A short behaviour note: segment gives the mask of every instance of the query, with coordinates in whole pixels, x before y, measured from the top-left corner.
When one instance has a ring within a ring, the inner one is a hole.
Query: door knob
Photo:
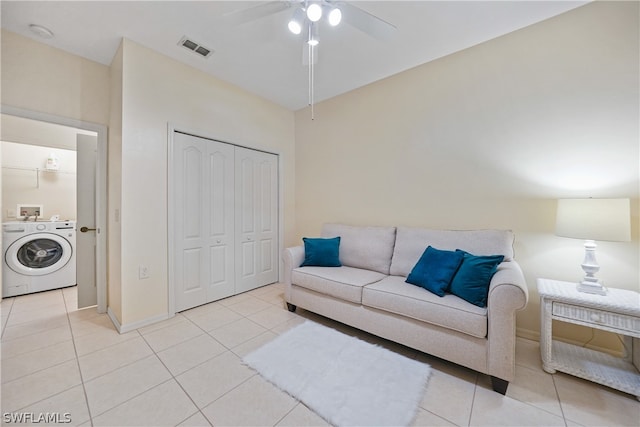
[[[97,229],[95,228],[89,228],[85,226],[84,226],[80,228],[80,231],[84,233],[85,232],[91,231],[95,231]]]

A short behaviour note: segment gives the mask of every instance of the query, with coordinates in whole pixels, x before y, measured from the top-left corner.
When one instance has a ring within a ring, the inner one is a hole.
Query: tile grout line
[[[564,415],[564,411],[562,410],[562,406],[555,382],[554,375],[551,375],[555,393],[556,399],[560,407],[561,413],[563,415],[558,415],[544,408],[540,407],[528,402],[518,399],[514,397],[509,397],[512,399],[519,402],[527,405],[538,410],[540,410],[549,414],[556,417],[561,417],[566,426],[567,421]],[[521,368],[526,369],[533,372],[538,372],[537,370],[528,366],[524,365],[517,365]]]
[[[198,413],[200,413],[207,422],[211,425],[213,425],[190,395],[173,373],[164,362],[153,347],[149,343],[141,332],[140,334],[142,338],[152,351],[153,353],[164,367],[170,375],[172,380],[177,384],[187,397],[197,409],[197,411],[181,421],[181,423],[192,417]],[[205,333],[203,334],[209,336],[225,348],[227,351],[214,356],[179,374],[179,376],[218,357],[227,352],[232,352],[231,350],[211,336],[202,328],[184,315],[183,317]],[[173,345],[162,350],[163,351],[181,344],[201,336],[199,335]],[[220,397],[212,402],[209,402],[205,407],[211,404],[220,398]],[[230,390],[224,394],[227,394]]]
[[[151,349],[158,359],[169,373],[171,377],[198,410],[196,413],[189,415],[186,419],[181,421],[182,422],[192,417],[199,412],[210,425],[211,422],[202,411],[205,407],[209,406],[258,375],[257,371],[252,375],[212,401],[207,403],[203,408],[200,408],[171,371],[160,357],[156,351],[148,342],[145,337],[144,334],[140,333],[143,339]],[[179,376],[206,363],[228,352],[239,358],[242,363],[242,357],[232,350],[249,341],[253,338],[244,341],[231,348],[219,341],[209,333],[211,331],[206,331],[189,317],[182,315],[185,319],[201,330],[204,334],[208,336],[225,348],[225,352],[216,355],[198,364],[179,374]],[[248,318],[248,316],[236,311],[231,308],[233,304],[228,306],[222,305],[222,307],[226,308],[241,316],[242,318],[211,330],[212,331],[219,329],[225,326],[236,322],[245,319],[253,323],[266,329],[264,333],[271,332],[273,328],[267,328],[259,324]],[[198,335],[187,340],[177,343],[162,350],[161,351],[183,344],[192,339],[200,337],[202,335]],[[296,404],[279,422],[294,409],[298,405]],[[252,315],[270,308],[268,307],[251,314]],[[283,322],[273,327],[279,326],[287,322]],[[271,306],[276,306],[268,302],[266,302]],[[260,299],[252,295],[251,297],[258,299]],[[297,403],[302,403],[296,399],[295,399]]]
[[[34,402],[31,402],[25,406],[21,408],[15,409],[13,412],[23,410],[31,406],[47,400],[52,397],[57,396],[70,390],[76,387],[81,384],[76,384],[68,388],[55,393]],[[72,361],[74,359],[69,359],[65,361],[46,368],[41,369],[22,376],[11,381],[17,380],[26,376],[41,372],[47,369],[53,368]],[[68,341],[72,341],[72,345],[74,345],[74,354],[75,352],[75,346],[73,343],[73,339],[69,340],[66,340],[62,342],[54,344],[52,345],[57,345]],[[63,296],[63,303],[65,307],[65,311],[68,317],[66,302]],[[80,380],[82,384],[81,372],[78,365],[78,369],[80,374]],[[51,347],[52,346],[46,346],[40,349]],[[77,354],[76,356],[76,366],[77,364]],[[26,352],[19,355],[25,354],[30,352]],[[69,329],[71,328],[69,323],[68,325]],[[87,403],[86,400],[86,395],[85,398],[85,403]],[[37,351],[36,349],[31,351]],[[87,406],[88,409],[88,403]]]
[[[558,388],[556,382],[556,376],[550,373],[554,387],[554,390],[556,394],[556,398],[557,398],[561,413],[562,413],[562,417],[566,427],[568,426],[568,421],[564,411],[563,405],[559,395]]]
[[[473,414],[474,407],[477,393],[479,379],[480,379],[479,375],[475,375],[475,381],[473,394],[471,402],[471,406],[467,423],[467,426],[471,426],[471,421]]]
[[[303,402],[291,396],[296,402],[296,404],[285,414],[273,424],[274,427],[277,426],[298,407],[298,405],[302,404],[306,407]],[[313,413],[317,415],[314,411],[311,410]],[[310,410],[308,407],[306,408]],[[326,423],[330,425],[328,422]]]
[[[156,356],[167,370],[171,376],[171,379],[167,381],[173,380],[183,392],[192,403],[198,411],[190,415],[183,420],[181,420],[179,424],[183,422],[192,417],[198,413],[200,413],[207,422],[212,425],[202,411],[202,409],[198,406],[189,393],[185,390],[183,386],[174,375],[164,362],[157,354],[152,347],[152,350]],[[208,361],[214,358],[212,358],[206,360]],[[147,342],[147,345],[151,346]]]
[[[3,383],[1,384],[8,384],[12,382],[17,381],[31,375],[39,373],[49,369],[57,367],[71,361],[77,357],[72,357],[68,359],[55,364],[32,371]],[[22,353],[18,355],[3,359],[2,358],[3,362],[13,358],[20,357],[32,352],[46,349],[52,347],[56,345],[63,344],[73,340],[66,340],[52,345],[43,347],[39,349],[30,351],[28,352]]]
[[[26,338],[35,335],[51,331],[56,329],[65,327],[67,325],[62,325],[62,321],[60,321],[61,324],[57,326],[41,330],[37,331],[39,332],[30,333],[12,338],[5,339],[3,336],[2,343],[8,343],[17,340]],[[22,326],[8,326],[8,328],[25,327],[25,324],[22,324]],[[66,313],[60,317],[64,316],[66,322]],[[6,326],[3,335],[6,333]],[[33,323],[38,322],[37,320]]]
[[[93,418],[85,385],[83,374],[80,365],[78,353],[71,323],[71,319],[69,317],[69,308],[66,300],[63,292],[63,299],[65,307],[67,320],[70,333],[74,350],[76,364],[79,374],[82,387],[83,393],[85,399],[85,403],[89,417],[89,421],[91,426],[92,427],[94,426],[93,422]],[[77,308],[77,302],[76,305]]]
[[[11,297],[11,304],[10,304],[8,313],[6,316],[6,320],[2,328],[2,330],[0,334],[0,340],[2,336],[3,337],[8,324],[9,317],[11,314],[15,301],[15,297]]]
[[[172,377],[157,384],[145,390],[144,390],[137,394],[132,396],[128,399],[118,404],[99,413],[93,416],[92,417],[92,426],[93,424],[93,419],[101,416],[112,410],[113,410],[121,406],[142,395],[152,390],[173,380],[173,377]]]
[[[71,339],[74,346],[74,352],[76,360],[76,365],[78,366],[80,377],[80,381],[82,382],[85,399],[85,403],[88,410],[88,414],[90,423],[89,424],[93,425],[93,419],[96,417],[91,415],[91,411],[88,404],[88,397],[86,393],[84,376],[82,375],[82,371],[80,368],[78,351],[76,345],[76,338],[73,332],[74,328],[73,327],[76,323],[77,318],[74,316],[75,311],[69,312],[68,304],[72,304],[74,301],[68,301],[65,296],[64,301],[66,313],[66,326],[70,328],[71,332]],[[560,406],[561,414],[553,413],[545,409],[538,407],[532,403],[511,397],[510,398],[520,402],[525,403],[529,406],[533,408],[547,412],[552,415],[562,417],[565,426],[571,425],[574,423],[566,417],[564,409],[567,409],[563,403],[560,399],[559,392],[559,381],[555,381],[558,377],[552,374],[552,379],[557,402],[558,402]],[[481,399],[476,402],[476,397],[481,395],[477,392],[481,392],[485,390],[479,390],[478,387],[486,388],[484,384],[484,378],[480,377],[476,375],[473,394],[471,403],[471,407],[468,419],[467,425],[471,425],[471,419],[473,419],[474,410],[479,411],[481,406],[477,406],[483,401]],[[230,348],[223,344],[218,341],[206,331],[201,327],[196,324],[193,320],[185,316],[182,316],[186,319],[192,323],[206,334],[211,337],[223,347],[223,348],[241,358],[243,357],[238,353],[236,353],[237,349],[257,337],[251,338],[231,348]],[[237,320],[244,318],[248,320],[261,326],[267,330],[267,332],[272,332],[279,336],[274,330],[289,322],[290,321],[285,321],[277,325],[268,328],[263,326],[259,323],[254,321],[247,316],[238,313],[241,317]],[[31,403],[24,408],[40,403],[53,397],[65,393],[78,385],[74,385],[64,390],[57,392],[46,398],[42,399],[37,402]],[[137,397],[141,394],[145,393],[151,390],[160,385],[165,384],[170,380],[168,379],[160,383],[132,397],[126,401],[119,404],[114,407],[115,408]],[[254,376],[251,376],[236,386],[205,406],[204,407],[211,405],[211,403],[217,401],[224,396],[236,389],[236,388],[250,380]],[[6,305],[10,314],[6,316],[8,320],[10,315],[16,313],[10,310],[15,309],[15,299],[12,299],[11,303]],[[531,365],[524,364],[522,363],[516,363],[519,367],[524,368],[531,371],[536,371],[536,368]],[[200,410],[191,397],[184,389],[178,381],[178,384],[182,390],[186,393],[189,398],[198,409],[198,413],[199,412],[204,416],[202,410]],[[146,339],[139,330],[135,330],[139,333],[137,336],[141,336],[146,344],[150,347]],[[155,354],[159,359],[159,354],[166,349],[156,352],[152,347],[151,349],[153,354]],[[66,363],[72,364],[71,359],[68,360],[55,365],[53,367]],[[178,345],[183,344],[190,340],[187,340],[180,343],[175,344],[167,348],[171,348]],[[430,412],[441,419],[446,420],[446,419],[435,413]],[[176,379],[176,376],[169,371],[171,378]],[[7,327],[5,323],[3,330],[3,336],[6,331]],[[120,344],[116,343],[104,348],[108,348]],[[294,410],[296,406],[289,411],[285,417],[289,414]],[[193,414],[186,419],[197,415],[197,411]],[[160,361],[166,369],[168,369],[162,360]],[[51,346],[57,345],[61,344],[63,342],[59,343],[51,344]],[[212,357],[208,361],[212,359],[221,355],[222,354],[217,355]],[[92,354],[101,350],[97,350],[87,354]],[[236,312],[227,306],[221,306],[227,308],[228,308],[232,311]],[[269,302],[271,305],[275,306],[277,305]],[[206,422],[209,422],[209,420],[205,417]],[[303,403],[296,400],[298,404]],[[254,296],[252,297],[260,299],[261,298]],[[194,339],[198,337],[193,337],[189,339]],[[50,346],[46,346],[43,348],[48,348]],[[281,422],[284,417],[279,421],[277,422]],[[198,335],[199,338],[203,335]],[[247,346],[252,348],[252,345]],[[304,317],[302,316],[295,316],[298,317]],[[43,369],[36,371],[39,372]],[[112,408],[106,411],[114,409]],[[226,351],[222,353],[223,355]],[[196,368],[193,367],[189,369]],[[182,374],[177,374],[178,376]],[[102,415],[99,414],[95,416]],[[59,327],[62,328],[62,325]],[[187,420],[185,419],[183,422]],[[211,330],[214,331],[215,329]]]
[[[259,375],[258,373],[254,371],[253,375],[250,376],[233,387],[220,396],[205,405],[203,409],[210,406],[221,399],[225,396],[237,389],[244,384],[255,377]],[[211,424],[214,425],[216,424],[211,423],[207,417],[205,415],[205,419]],[[202,410],[199,411],[202,412]]]
[[[80,371],[83,388],[87,405],[91,419],[90,419],[92,427],[93,427],[93,418],[98,417],[111,410],[118,407],[158,386],[159,386],[171,380],[171,378],[161,382],[139,393],[120,403],[97,414],[93,415],[92,416],[90,407],[88,403],[88,397],[86,393],[85,382],[80,368],[79,366]],[[122,368],[130,366],[135,363],[148,358],[153,355],[157,357],[162,364],[162,362],[153,349],[139,332],[136,328],[135,330],[140,338],[142,338],[145,343],[153,353],[141,358],[125,364],[88,380],[87,382],[90,382],[96,379],[112,373]],[[92,354],[105,349],[118,345],[123,343],[117,343],[109,346],[103,348],[87,354]],[[77,357],[78,365],[79,365],[79,357]],[[130,340],[124,341],[125,342],[133,340],[134,338]]]

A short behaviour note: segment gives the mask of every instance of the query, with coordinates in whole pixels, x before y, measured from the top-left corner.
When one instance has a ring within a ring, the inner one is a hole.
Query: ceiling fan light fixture
[[[301,33],[302,29],[304,14],[303,10],[299,7],[294,13],[291,19],[288,24],[288,28],[292,33],[297,35]]]
[[[299,22],[292,20],[288,23],[288,27],[291,33],[298,35],[301,33],[302,29],[302,27]]]
[[[318,26],[313,24],[312,23],[309,27],[309,37],[307,42],[310,46],[314,47],[318,45],[319,43],[318,30]]]
[[[319,4],[315,3],[313,3],[308,6],[306,11],[308,19],[312,22],[316,22],[320,20],[322,17],[322,12],[323,14],[322,8]]]
[[[342,13],[340,9],[336,7],[336,8],[331,9],[328,15],[328,21],[331,26],[338,26],[341,21],[342,17]]]

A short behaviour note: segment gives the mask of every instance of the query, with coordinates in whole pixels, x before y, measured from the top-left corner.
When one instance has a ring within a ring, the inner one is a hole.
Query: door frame
[[[176,315],[175,307],[174,258],[175,254],[174,247],[174,227],[175,213],[173,203],[175,195],[173,185],[175,177],[173,167],[174,157],[173,153],[174,147],[174,133],[178,132],[201,138],[228,144],[235,146],[276,155],[278,159],[278,179],[278,253],[281,254],[284,248],[284,199],[283,195],[284,187],[282,170],[283,164],[282,153],[275,151],[270,151],[229,142],[209,135],[201,130],[197,130],[189,129],[189,127],[176,125],[170,122],[167,125],[167,221],[167,258],[168,317],[170,318]],[[278,266],[278,282],[282,281],[283,264],[280,256]]]
[[[96,276],[97,298],[97,311],[104,314],[107,310],[107,126],[35,111],[9,106],[2,104],[0,108],[0,113],[28,119],[81,129],[97,133],[96,191],[96,226],[97,230],[96,237]]]

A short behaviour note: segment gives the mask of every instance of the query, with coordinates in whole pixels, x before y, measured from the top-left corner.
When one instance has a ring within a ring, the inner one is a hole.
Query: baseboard
[[[539,331],[530,330],[522,328],[516,328],[516,336],[521,338],[539,342],[540,338],[540,334]]]
[[[116,328],[120,334],[123,334],[161,321],[169,319],[169,314],[164,314],[145,319],[135,322],[127,324],[122,325],[117,319],[114,313],[108,307],[107,313]]]
[[[119,333],[122,333],[120,323],[115,315],[111,309],[111,307],[108,307],[107,309],[107,313],[108,317],[109,317]]]

